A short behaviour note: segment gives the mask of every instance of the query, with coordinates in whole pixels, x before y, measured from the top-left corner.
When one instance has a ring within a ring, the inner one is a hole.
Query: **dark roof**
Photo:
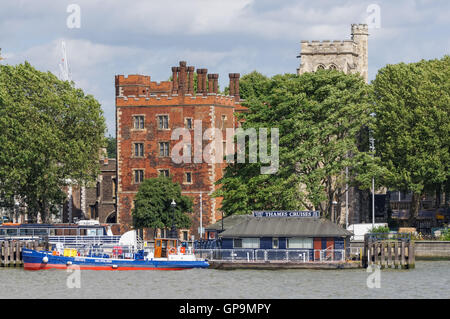
[[[223,226],[224,230],[226,230],[252,217],[252,215],[232,215],[223,218]],[[206,227],[205,226],[205,230],[212,230],[221,231],[222,229],[222,220],[219,220],[219,221]]]
[[[220,237],[304,237],[345,237],[353,235],[352,233],[326,219],[311,218],[277,217],[255,217],[247,215],[248,218],[219,234]]]

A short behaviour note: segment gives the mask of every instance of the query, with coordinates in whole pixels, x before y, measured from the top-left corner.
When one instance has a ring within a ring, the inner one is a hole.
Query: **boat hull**
[[[67,269],[73,268],[89,270],[117,270],[121,271],[126,270],[180,270],[196,268],[209,268],[209,262],[202,260],[195,260],[191,261],[185,260],[144,260],[122,259],[87,257],[76,257],[54,256],[49,252],[24,249],[22,252],[22,256],[25,270],[58,269]]]

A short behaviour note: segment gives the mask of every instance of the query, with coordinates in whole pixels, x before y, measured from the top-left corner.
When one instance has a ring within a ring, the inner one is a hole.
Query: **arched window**
[[[106,223],[115,223],[117,222],[116,213],[114,210],[113,212],[112,212],[108,215],[106,219]]]
[[[316,69],[317,71],[320,70],[324,70],[325,68],[325,66],[321,64],[319,64]]]
[[[337,70],[338,69],[336,65],[335,64],[331,64],[328,69],[331,70]]]

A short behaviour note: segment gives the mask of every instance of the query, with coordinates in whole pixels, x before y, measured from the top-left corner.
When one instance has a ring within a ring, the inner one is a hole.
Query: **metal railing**
[[[48,236],[48,242],[52,244],[61,243],[65,245],[76,245],[74,246],[90,244],[94,245],[105,244],[118,244],[121,236]]]
[[[304,249],[195,249],[194,252],[195,256],[199,258],[204,258],[208,260],[215,261],[246,262],[290,262],[295,263],[318,262],[341,262],[345,261],[345,250],[338,250],[326,249],[322,250]]]

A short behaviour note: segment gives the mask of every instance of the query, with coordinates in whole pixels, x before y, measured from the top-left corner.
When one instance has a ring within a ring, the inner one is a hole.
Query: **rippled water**
[[[72,274],[62,270],[26,271],[21,268],[0,268],[0,298],[195,298],[259,298],[263,299],[272,298],[441,298],[450,298],[450,261],[417,262],[415,270],[381,270],[381,288],[368,289],[366,282],[369,274],[364,269],[354,270],[234,270],[230,271],[207,269],[196,269],[180,271],[100,271],[82,270],[80,274],[80,288],[67,288],[67,280]]]

